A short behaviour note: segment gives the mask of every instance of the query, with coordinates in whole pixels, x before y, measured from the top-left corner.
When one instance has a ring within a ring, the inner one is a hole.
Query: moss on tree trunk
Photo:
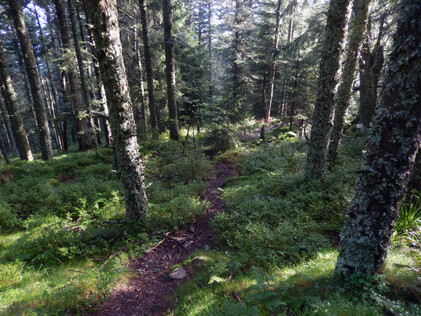
[[[336,266],[336,270],[341,274],[349,274],[358,272],[372,274],[380,271],[385,261],[393,230],[394,222],[398,216],[400,204],[406,191],[408,181],[421,140],[421,51],[419,47],[419,40],[421,36],[421,3],[417,0],[406,0],[401,3],[401,11],[395,36],[393,49],[389,60],[384,91],[377,109],[372,129],[368,142],[364,165],[357,183],[356,192],[351,206],[347,213],[347,220],[342,232],[340,252]]]
[[[137,140],[135,123],[123,58],[117,12],[117,0],[86,0],[85,4],[87,12],[93,25],[92,31],[96,42],[95,50],[99,61],[101,73],[109,106],[111,126],[118,163],[124,188],[126,211],[126,220],[131,221],[139,220],[148,208],[144,175],[144,168],[142,163]]]
[[[324,179],[326,172],[326,162],[328,145],[332,124],[332,117],[334,108],[336,88],[339,78],[340,61],[347,23],[349,0],[331,0],[327,16],[327,22],[324,42],[320,65],[318,84],[315,106],[312,119],[312,126],[307,157],[305,172],[306,179]]]

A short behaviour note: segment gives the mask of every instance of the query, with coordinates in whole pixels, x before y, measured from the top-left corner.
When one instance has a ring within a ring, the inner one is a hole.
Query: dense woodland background
[[[0,171],[0,314],[68,314],[101,312],[101,305],[116,286],[126,284],[135,272],[131,263],[166,236],[178,236],[190,230],[212,204],[203,193],[223,166],[237,173],[216,191],[226,204],[210,223],[217,236],[212,244],[175,262],[187,268],[191,279],[170,298],[162,298],[171,315],[416,315],[420,313],[421,180],[418,153],[421,131],[421,21],[421,1],[317,0],[167,0],[159,1],[109,0],[87,1],[71,0],[37,1],[0,0],[0,150],[3,160]],[[166,312],[160,309],[137,312],[150,314]],[[200,257],[200,267],[191,267],[196,257]]]

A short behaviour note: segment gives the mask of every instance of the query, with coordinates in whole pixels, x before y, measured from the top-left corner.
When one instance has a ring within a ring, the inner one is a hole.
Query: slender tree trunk
[[[162,5],[163,9],[164,37],[165,45],[166,67],[167,95],[168,99],[169,121],[170,138],[174,140],[178,140],[179,136],[178,116],[178,112],[176,98],[176,79],[175,72],[174,49],[174,42],[172,16],[172,7],[173,5],[172,0],[163,0]]]
[[[317,93],[312,121],[312,126],[307,157],[305,172],[306,179],[324,179],[326,174],[326,166],[327,150],[332,124],[332,116],[334,108],[335,98],[335,91],[338,81],[338,71],[340,68],[340,59],[344,41],[350,0],[331,0],[327,15],[327,20],[326,31],[321,59]]]
[[[139,132],[141,140],[146,140],[146,131],[147,127],[146,118],[146,109],[145,94],[143,78],[143,67],[140,52],[137,34],[137,22],[136,27],[134,31],[134,50],[135,56],[134,60],[137,64],[137,66],[139,73],[139,77],[140,99],[140,109],[136,110],[139,112]]]
[[[1,115],[3,119],[3,125],[5,132],[5,136],[6,136],[10,154],[15,155],[17,152],[17,147],[13,136],[12,131],[8,117],[5,112],[5,106],[3,106],[3,102],[0,101],[0,109]],[[3,94],[3,89],[2,92]]]
[[[150,116],[150,121],[152,130],[154,134],[157,134],[158,128],[159,115],[156,107],[154,93],[153,77],[152,64],[152,56],[149,42],[148,21],[146,10],[145,1],[143,0],[139,0],[139,5],[140,13],[142,28],[142,37],[144,49],[144,53],[146,73],[147,82],[148,98],[148,104]]]
[[[383,95],[378,107],[369,139],[363,169],[360,174],[352,204],[347,213],[347,219],[341,235],[341,243],[339,256],[336,265],[336,271],[343,275],[358,273],[374,274],[381,271],[387,255],[395,220],[398,216],[400,204],[406,192],[408,180],[421,142],[421,51],[417,39],[421,38],[421,6],[419,0],[402,0],[397,29],[386,75]]]
[[[91,101],[89,97],[87,88],[88,88],[85,71],[83,63],[83,59],[81,50],[80,39],[80,34],[77,21],[75,5],[73,0],[67,0],[70,19],[70,23],[72,31],[74,44],[79,71],[82,95],[83,101],[85,105],[87,118],[89,121],[91,128],[87,130],[90,143],[93,142],[93,144],[96,149],[98,148],[98,144],[95,131],[95,124],[93,119],[92,110],[92,106]]]
[[[273,52],[271,57],[270,78],[269,90],[268,95],[268,99],[266,107],[265,120],[267,122],[269,122],[271,113],[275,83],[276,72],[278,52],[279,46],[279,33],[281,21],[281,12],[282,0],[278,0],[277,4],[276,15],[276,22],[274,40]]]
[[[300,59],[299,61],[300,56],[299,51],[298,51],[296,63],[295,68],[295,76],[294,80],[293,91],[290,109],[290,116],[289,127],[289,131],[292,131],[294,115],[295,113],[296,102],[298,85],[299,69],[300,63]]]
[[[341,139],[343,133],[345,114],[348,108],[352,90],[352,84],[354,80],[357,59],[365,33],[368,19],[368,15],[370,0],[354,0],[352,9],[353,13],[353,18],[351,21],[351,31],[346,56],[344,69],[342,75],[341,83],[338,90],[338,96],[334,119],[334,124],[332,129],[330,141],[328,149],[328,154],[327,159],[330,164],[334,164],[337,157]]]
[[[40,80],[37,73],[36,66],[36,61],[29,34],[23,17],[21,4],[19,0],[9,0],[10,12],[11,12],[18,35],[19,40],[23,53],[29,81],[31,88],[39,131],[42,160],[48,160],[53,158],[53,152],[49,127],[45,108],[43,103]]]
[[[244,42],[241,35],[241,31],[244,21],[244,0],[236,0],[236,5],[234,25],[234,52],[233,75],[233,101],[235,105],[238,105],[241,101],[245,94],[244,69],[242,62],[245,47],[244,46]]]
[[[128,83],[125,70],[121,45],[117,12],[117,0],[85,0],[85,6],[93,26],[92,31],[94,35],[96,44],[96,50],[107,97],[110,107],[110,113],[111,125],[118,162],[125,192],[126,214],[126,220],[131,221],[142,219],[143,214],[147,212],[148,204],[146,193],[143,164],[140,156],[136,133],[136,127],[133,116],[133,111],[128,88]]]
[[[88,120],[84,117],[83,112],[82,99],[81,101],[79,87],[77,80],[77,77],[73,70],[69,69],[67,73],[68,80],[71,92],[71,97],[73,105],[74,117],[76,124],[77,133],[77,137],[79,145],[79,150],[83,151],[87,150],[91,148],[91,143],[89,135],[88,126]],[[57,17],[57,21],[61,37],[62,46],[64,50],[70,49],[70,37],[66,20],[64,7],[62,0],[54,0],[56,11]],[[63,71],[62,78],[66,77],[66,72]]]
[[[6,164],[10,164],[10,161],[5,147],[5,143],[4,145],[2,134],[0,132],[0,150],[1,154],[5,160]]]
[[[23,122],[18,107],[17,98],[8,69],[7,62],[3,48],[1,38],[0,40],[0,82],[2,86],[2,90],[5,98],[5,102],[11,123],[13,132],[15,137],[20,157],[23,160],[27,160],[32,161],[33,159],[32,153],[29,144],[27,136]]]
[[[208,42],[209,62],[209,101],[211,105],[213,102],[213,95],[214,85],[213,80],[212,53],[212,13],[211,0],[208,0],[208,25],[209,23],[208,32]]]

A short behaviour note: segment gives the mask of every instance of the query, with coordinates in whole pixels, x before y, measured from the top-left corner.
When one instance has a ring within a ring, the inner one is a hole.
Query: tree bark
[[[278,0],[277,4],[276,15],[276,24],[275,28],[274,41],[273,52],[271,57],[270,80],[268,98],[266,109],[265,117],[265,121],[269,123],[271,112],[275,83],[276,71],[277,65],[277,61],[279,45],[279,33],[281,21],[281,12],[282,0]]]
[[[244,22],[244,0],[235,0],[236,6],[234,24],[234,52],[233,75],[233,103],[236,105],[240,104],[245,94],[245,83],[244,76],[245,71],[244,66],[242,61],[245,49],[243,40],[241,34],[241,29]]]
[[[8,69],[7,62],[5,54],[3,50],[2,42],[0,38],[0,81],[4,94],[6,107],[8,112],[12,127],[12,129],[17,145],[20,157],[21,160],[25,160],[32,161],[33,159],[32,153],[30,147],[25,129],[18,107],[17,98]]]
[[[152,62],[152,58],[150,46],[149,42],[148,21],[146,12],[145,1],[143,0],[139,0],[139,5],[140,13],[142,28],[142,37],[144,49],[145,66],[147,82],[148,98],[148,104],[150,115],[150,122],[153,133],[157,135],[158,129],[158,125],[159,117],[155,102],[154,92],[153,77]]]
[[[147,211],[148,205],[144,175],[144,169],[139,150],[136,133],[136,125],[134,121],[132,105],[130,98],[127,79],[124,64],[121,45],[117,12],[117,0],[85,0],[85,5],[89,18],[93,25],[92,31],[96,42],[96,52],[100,66],[103,81],[107,98],[110,108],[110,116],[112,132],[120,171],[125,193],[126,215],[126,220],[131,221],[140,220]]]
[[[107,146],[112,146],[112,136],[110,124],[109,119],[109,113],[105,90],[99,65],[98,59],[96,55],[95,46],[96,48],[95,40],[91,30],[88,26],[88,33],[92,55],[92,59],[93,63],[96,80],[97,88],[98,89],[97,94],[100,101],[100,106],[104,113],[101,117],[102,124],[104,132],[105,140]],[[89,17],[85,7],[82,2],[83,9],[85,13],[86,21],[88,25],[90,24]]]
[[[162,4],[163,12],[164,34],[165,53],[166,61],[166,70],[167,92],[168,102],[169,118],[169,122],[170,138],[177,141],[179,137],[178,114],[176,95],[176,80],[175,71],[174,50],[174,46],[175,42],[173,34],[172,9],[173,4],[171,0],[163,0]]]
[[[326,174],[326,163],[328,143],[332,126],[332,116],[334,108],[336,87],[338,82],[338,74],[340,67],[340,61],[346,30],[348,11],[350,0],[330,0],[329,9],[327,15],[327,22],[324,43],[321,58],[317,92],[314,111],[312,119],[312,126],[307,157],[305,172],[305,177],[310,180],[313,179],[324,179]]]
[[[9,153],[13,155],[17,153],[17,147],[13,136],[12,131],[8,117],[9,116],[5,114],[5,107],[3,107],[3,104],[0,100],[0,109],[1,115],[3,119],[3,126],[5,131],[5,135],[7,139],[8,149],[9,147]]]
[[[24,59],[32,94],[39,132],[41,153],[43,160],[48,160],[53,158],[53,152],[50,133],[46,111],[43,103],[40,80],[38,76],[35,57],[31,41],[22,13],[22,8],[19,0],[9,0],[10,11],[13,18],[14,24],[17,31],[19,40],[23,54]]]
[[[354,78],[357,60],[361,45],[365,36],[365,32],[368,20],[368,15],[370,0],[354,0],[352,11],[353,11],[353,17],[351,21],[351,30],[348,47],[346,54],[345,64],[341,82],[338,91],[337,105],[335,110],[334,123],[332,130],[328,151],[327,159],[330,164],[334,164],[337,157],[344,126],[345,114],[349,106]]]
[[[77,135],[78,142],[79,146],[79,150],[85,151],[91,148],[91,143],[88,130],[88,123],[86,118],[83,114],[83,109],[82,102],[80,96],[79,86],[77,82],[77,77],[71,68],[67,72],[63,70],[62,78],[65,78],[67,73],[68,80],[70,88],[72,103],[73,103],[74,119],[76,123]],[[70,41],[70,37],[66,20],[64,7],[62,1],[63,0],[54,0],[56,11],[57,17],[57,21],[61,37],[62,47],[65,51],[71,48]]]
[[[80,42],[80,32],[77,21],[75,5],[73,0],[67,0],[69,13],[74,45],[79,72],[82,94],[83,101],[85,105],[87,118],[90,124],[90,128],[88,127],[88,133],[89,141],[93,144],[95,148],[98,148],[98,144],[95,131],[95,125],[92,114],[92,106],[91,101],[89,97],[87,88],[88,86],[86,79],[85,69],[84,68]]]
[[[359,177],[356,188],[356,192],[351,206],[347,213],[347,219],[341,235],[341,243],[339,256],[336,265],[336,271],[343,275],[358,273],[374,274],[381,271],[386,258],[395,220],[398,216],[400,204],[406,191],[408,179],[410,175],[421,140],[421,52],[418,39],[421,38],[421,3],[417,0],[404,0],[401,4],[400,14],[392,51],[390,57],[385,82],[383,95],[378,107],[368,142],[364,165]]]

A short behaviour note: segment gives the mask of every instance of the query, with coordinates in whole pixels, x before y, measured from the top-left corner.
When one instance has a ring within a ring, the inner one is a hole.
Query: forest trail
[[[180,264],[192,253],[209,245],[216,236],[209,225],[214,216],[226,208],[217,189],[222,187],[227,178],[234,176],[234,165],[230,163],[217,163],[211,172],[215,174],[215,178],[209,180],[208,184],[202,196],[203,200],[209,201],[210,206],[200,218],[187,230],[167,233],[159,243],[146,252],[144,256],[135,259],[130,263],[129,268],[137,273],[127,284],[114,289],[109,298],[93,315],[161,315],[175,304],[165,299],[174,292],[191,277],[189,271],[187,277],[179,280],[173,280],[168,275],[170,268],[176,264]]]

